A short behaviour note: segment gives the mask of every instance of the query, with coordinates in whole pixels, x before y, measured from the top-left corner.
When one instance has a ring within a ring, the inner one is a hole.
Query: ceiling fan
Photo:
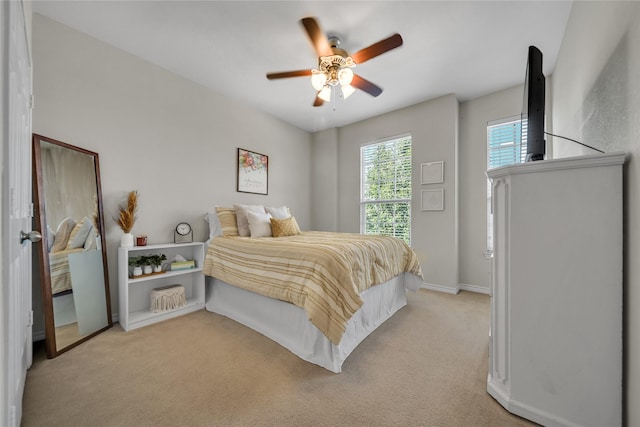
[[[398,47],[403,44],[402,37],[397,33],[389,37],[360,50],[351,56],[344,50],[339,47],[339,38],[325,36],[314,17],[306,17],[300,21],[308,35],[318,56],[318,68],[283,72],[269,73],[265,76],[270,80],[293,77],[310,76],[312,85],[317,92],[314,107],[321,106],[325,101],[329,102],[333,87],[340,85],[343,98],[350,96],[357,88],[375,97],[382,93],[382,88],[354,73],[351,69],[355,66]]]

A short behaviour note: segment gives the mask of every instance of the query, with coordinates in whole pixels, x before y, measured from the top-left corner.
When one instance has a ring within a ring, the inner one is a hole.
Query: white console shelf
[[[119,313],[119,322],[124,330],[127,331],[199,310],[204,308],[205,298],[204,276],[202,271],[204,256],[204,243],[199,242],[176,244],[171,243],[118,248]],[[196,267],[192,269],[175,271],[167,271],[162,274],[147,275],[140,277],[130,277],[129,258],[137,256],[155,254],[165,254],[169,262],[178,254],[189,260],[195,260]],[[153,289],[174,284],[184,285],[188,305],[167,312],[153,313],[150,309],[150,296]]]
[[[494,254],[492,266],[490,353],[487,391],[503,406],[511,412],[546,426],[622,426],[622,310],[623,176],[624,152],[535,162],[498,168],[487,172],[492,184],[492,201],[494,237]]]

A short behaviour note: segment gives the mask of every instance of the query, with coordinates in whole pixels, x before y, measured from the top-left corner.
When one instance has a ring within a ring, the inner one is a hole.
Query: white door
[[[32,79],[31,62],[28,45],[25,10],[22,2],[2,1],[0,5],[0,70],[1,74],[0,89],[1,99],[0,114],[2,177],[0,186],[2,205],[1,217],[2,255],[0,293],[0,426],[16,427],[20,425],[22,410],[22,401],[27,369],[31,366],[32,355],[31,268],[31,243],[27,240],[21,243],[21,231],[28,233],[31,229],[31,191],[31,83]]]

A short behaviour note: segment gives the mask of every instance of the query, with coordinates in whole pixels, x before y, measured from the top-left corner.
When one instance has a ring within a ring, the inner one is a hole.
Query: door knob
[[[41,234],[37,231],[36,232],[35,230],[28,233],[21,231],[20,234],[21,243],[22,243],[26,240],[28,240],[35,243],[35,242],[39,242],[42,238]]]

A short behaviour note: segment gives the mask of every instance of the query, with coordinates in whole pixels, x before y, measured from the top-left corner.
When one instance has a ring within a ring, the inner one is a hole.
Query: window
[[[487,169],[492,169],[503,166],[524,162],[526,157],[526,123],[521,120],[520,116],[513,116],[508,118],[491,122],[487,126]],[[487,179],[487,247],[488,251],[493,251],[493,220],[491,210],[491,183]]]
[[[361,147],[361,220],[360,231],[364,234],[375,234],[398,237],[411,244],[411,182],[412,178],[411,155],[411,148],[412,140],[410,135],[404,136],[367,145]]]
[[[523,130],[522,122],[519,116],[517,116],[489,123],[487,127],[488,169],[524,162],[526,155],[526,144],[522,143],[524,137],[526,140],[526,123]]]

